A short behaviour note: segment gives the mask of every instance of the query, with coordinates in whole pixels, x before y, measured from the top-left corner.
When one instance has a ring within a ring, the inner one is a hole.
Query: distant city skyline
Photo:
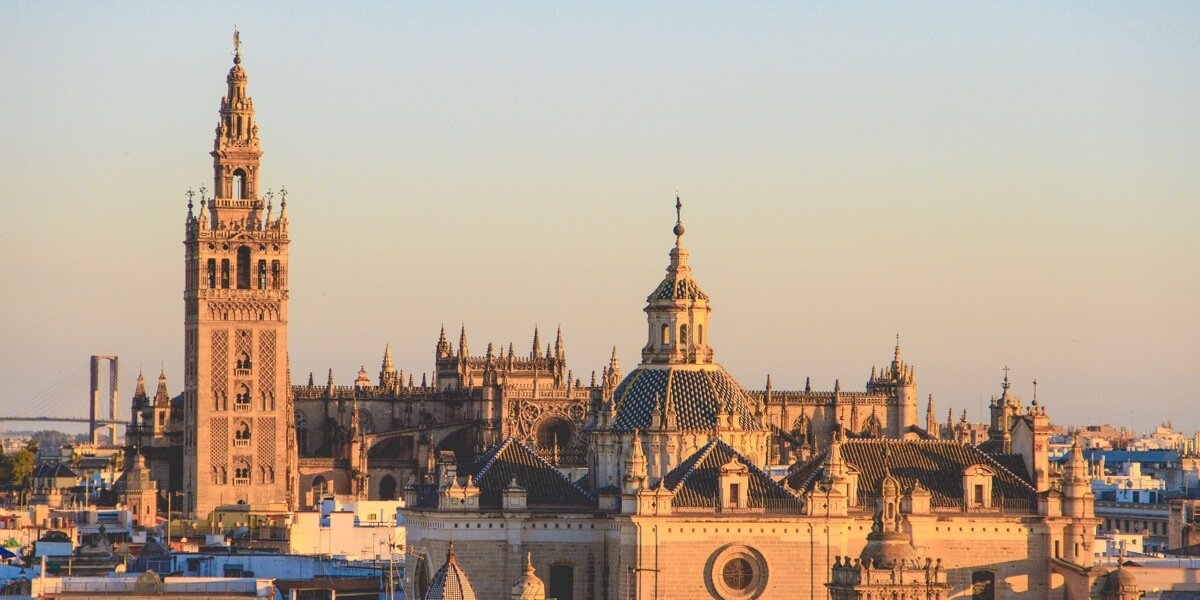
[[[349,385],[361,364],[374,380],[385,345],[390,342],[398,369],[429,373],[440,325],[455,335],[464,323],[474,354],[493,342],[527,353],[535,324],[546,338],[561,324],[571,369],[584,382],[605,364],[614,344],[626,369],[637,364],[645,337],[644,300],[662,275],[673,240],[674,190],[679,188],[694,276],[713,300],[711,341],[718,360],[747,388],[760,389],[769,373],[775,387],[860,388],[874,366],[890,361],[895,334],[916,371],[921,410],[932,393],[942,422],[948,408],[981,422],[1008,365],[1015,392],[1031,401],[1033,380],[1055,424],[1111,423],[1145,431],[1166,420],[1189,432],[1200,428],[1189,401],[1200,354],[1200,204],[1199,7],[1188,5],[957,6],[933,4],[720,8],[391,6],[377,3],[280,11],[264,6],[50,5],[17,2],[0,6],[0,131],[0,281],[0,410],[9,415],[86,367],[89,354],[120,355],[123,417],[140,364],[150,381],[163,366],[173,395],[182,391],[182,244],[187,188],[211,187],[211,142],[237,24],[264,145],[262,188],[288,187],[292,233],[290,345],[293,383],[334,370],[335,382]],[[87,388],[63,389],[84,414]]]

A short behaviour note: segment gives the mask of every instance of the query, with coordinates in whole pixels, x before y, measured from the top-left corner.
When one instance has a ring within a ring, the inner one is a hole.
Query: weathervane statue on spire
[[[681,215],[681,209],[682,205],[678,191],[676,188],[676,200],[677,222],[674,228],[675,235],[679,238],[682,236],[685,230],[682,224]]]

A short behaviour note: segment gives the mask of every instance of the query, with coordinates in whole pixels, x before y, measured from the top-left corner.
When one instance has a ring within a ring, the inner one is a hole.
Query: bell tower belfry
[[[285,190],[281,190],[278,215],[273,215],[273,193],[259,194],[259,161],[262,154],[253,103],[247,92],[248,77],[242,65],[238,35],[235,31],[233,65],[227,76],[227,95],[222,99],[213,150],[214,185],[213,198],[206,198],[202,187],[199,214],[192,216],[191,191],[185,238],[185,375],[184,504],[188,513],[203,518],[219,504],[284,502],[293,507],[297,458],[287,356],[288,253],[289,241]]]

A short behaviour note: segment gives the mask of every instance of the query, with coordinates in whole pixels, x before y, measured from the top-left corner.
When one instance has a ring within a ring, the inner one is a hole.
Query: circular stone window
[[[755,549],[741,545],[731,544],[723,547],[709,559],[706,576],[708,586],[714,598],[733,600],[752,600],[760,596],[765,589],[768,575],[766,564],[760,553]]]

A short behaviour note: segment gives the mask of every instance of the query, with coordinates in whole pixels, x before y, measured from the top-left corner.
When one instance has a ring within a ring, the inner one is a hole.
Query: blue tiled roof
[[[1104,450],[1091,448],[1083,450],[1083,456],[1087,462],[1097,462],[1102,456],[1108,465],[1116,465],[1129,462],[1162,464],[1179,462],[1179,452],[1175,450],[1148,450],[1140,451],[1118,450]],[[1056,459],[1056,462],[1064,462],[1069,458],[1069,454]]]
[[[708,300],[708,297],[690,277],[675,279],[667,276],[647,298],[648,302],[656,300]]]
[[[665,414],[671,405],[676,412],[677,427],[682,430],[712,430],[716,424],[718,413],[730,408],[739,416],[741,428],[748,430],[761,430],[761,425],[754,416],[754,402],[724,369],[716,365],[708,365],[702,368],[649,368],[641,366],[632,371],[617,387],[613,396],[616,407],[616,416],[612,428],[617,431],[644,430],[651,426],[651,415],[657,405],[659,413]]]

